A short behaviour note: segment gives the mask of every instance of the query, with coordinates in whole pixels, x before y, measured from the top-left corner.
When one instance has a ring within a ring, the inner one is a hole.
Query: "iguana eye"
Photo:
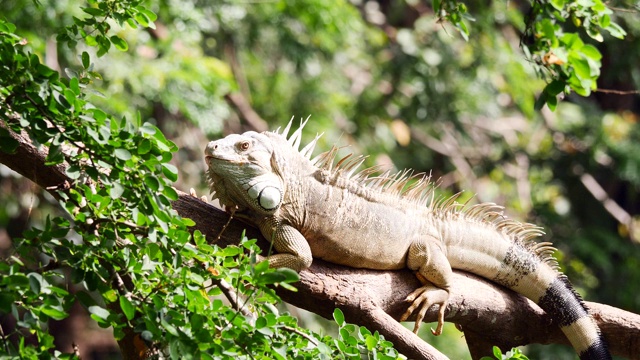
[[[248,150],[251,146],[251,143],[248,141],[243,141],[238,144],[238,148],[243,151],[244,151]]]

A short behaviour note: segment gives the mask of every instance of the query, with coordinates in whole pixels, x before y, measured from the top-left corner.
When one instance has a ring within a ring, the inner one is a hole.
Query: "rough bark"
[[[31,180],[38,185],[49,190],[54,187],[62,187],[70,183],[68,178],[65,173],[65,168],[63,165],[49,166],[44,165],[47,156],[46,149],[40,149],[33,145],[29,138],[24,134],[18,134],[5,128],[3,121],[0,121],[0,126],[8,130],[11,137],[18,141],[19,145],[14,154],[10,154],[0,151],[0,162],[19,174]],[[58,197],[57,193],[51,192],[54,197]]]
[[[441,359],[446,357],[435,349],[392,319],[398,319],[407,306],[403,299],[420,284],[410,271],[378,271],[348,268],[315,260],[312,266],[300,274],[301,280],[295,284],[299,292],[293,293],[280,289],[279,294],[285,301],[330,319],[334,307],[341,308],[349,321],[378,331],[394,343],[399,351],[413,359]],[[497,345],[504,349],[514,346],[532,343],[569,343],[551,318],[529,300],[508,290],[468,273],[455,271],[446,320],[458,324],[466,334],[474,359],[486,354],[489,344]],[[259,243],[265,253],[269,245],[254,228],[238,220],[232,220],[221,235],[220,231],[229,220],[228,214],[185,193],[181,193],[180,198],[173,203],[174,209],[182,216],[193,219],[196,223],[195,228],[201,231],[222,246],[238,242],[245,228],[249,237],[262,239]],[[586,302],[602,330],[613,354],[632,359],[640,359],[640,315],[605,305]],[[27,137],[16,136],[21,145],[15,154],[0,153],[0,162],[6,165],[44,188],[69,183],[62,167],[48,167],[44,165],[44,152],[32,146]],[[426,316],[425,321],[435,321],[437,314],[433,308]],[[121,342],[123,346],[130,345],[135,339]]]

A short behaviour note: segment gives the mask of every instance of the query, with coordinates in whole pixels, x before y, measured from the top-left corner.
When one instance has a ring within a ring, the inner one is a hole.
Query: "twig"
[[[231,212],[228,220],[222,228],[219,233],[215,239],[214,243],[217,243],[220,239],[227,228],[233,219],[236,209],[237,208],[233,208],[232,210],[231,208]]]
[[[240,312],[245,316],[249,318],[254,322],[257,316],[254,314],[245,307],[245,302],[241,300],[240,296],[239,296],[225,280],[221,279],[217,279],[213,278],[212,281],[222,292],[231,304],[233,308]]]
[[[450,130],[445,128],[443,132],[442,140],[445,147],[451,155],[450,158],[451,162],[462,176],[460,180],[465,181],[472,189],[476,187],[477,179],[474,173],[471,165],[463,155],[462,148],[452,132]]]
[[[247,78],[238,58],[237,50],[235,44],[236,42],[232,34],[228,33],[225,33],[227,39],[226,43],[224,47],[224,52],[229,61],[230,66],[235,79],[239,86],[240,90],[245,97],[251,100],[251,95]]]
[[[299,335],[305,338],[315,346],[318,346],[319,342],[318,344],[318,340],[305,333],[295,328],[286,325],[281,328],[288,331]]]
[[[119,274],[114,268],[113,270],[113,274],[116,280],[116,285],[119,290],[125,295],[125,297],[129,298],[131,297],[131,293],[130,292],[127,288],[123,280]]]
[[[9,353],[9,347],[8,349],[7,339],[4,333],[2,326],[2,324],[0,324],[0,337],[4,346],[4,348],[7,354]]]
[[[580,177],[580,180],[585,187],[593,196],[596,200],[600,201],[605,209],[620,223],[626,226],[631,226],[632,216],[627,212],[611,198],[591,174],[587,173],[583,173]]]
[[[622,95],[635,95],[640,94],[640,90],[622,90],[606,89],[602,89],[598,88],[593,91],[595,92],[611,94]]]
[[[515,181],[516,179],[517,192],[521,203],[521,207],[525,213],[529,213],[532,207],[531,194],[531,184],[528,177],[530,163],[529,158],[526,154],[522,153],[517,153],[515,157],[516,167],[516,172]]]
[[[635,13],[639,13],[640,12],[636,9],[629,9],[616,7],[608,5],[608,3],[605,3],[606,7],[614,11],[621,12]]]
[[[231,93],[224,95],[225,99],[233,108],[237,110],[241,118],[245,120],[248,124],[258,132],[262,132],[268,130],[268,127],[266,121],[262,119],[258,113],[252,108],[248,101],[242,93],[235,92],[237,93]]]
[[[80,357],[80,353],[78,345],[74,342],[73,341],[72,346],[74,355],[78,357],[79,359]]]

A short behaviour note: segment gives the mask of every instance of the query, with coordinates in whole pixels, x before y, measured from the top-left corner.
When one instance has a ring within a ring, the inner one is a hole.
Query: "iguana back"
[[[210,142],[205,151],[211,189],[223,205],[254,222],[279,253],[269,257],[270,265],[276,267],[286,266],[298,271],[310,266],[313,257],[352,267],[384,270],[408,268],[417,272],[419,278],[430,281],[407,297],[412,303],[402,320],[418,309],[415,332],[430,305],[440,305],[437,335],[442,330],[452,268],[469,271],[521,293],[538,304],[555,318],[582,359],[611,359],[600,331],[564,275],[559,272],[550,243],[532,241],[544,233],[537,226],[508,219],[503,216],[501,207],[488,203],[470,206],[456,202],[456,196],[446,199],[437,199],[433,193],[434,186],[427,177],[406,171],[396,174],[385,173],[377,176],[374,169],[357,170],[365,158],[348,156],[336,162],[337,147],[312,159],[311,154],[318,137],[302,150],[298,150],[303,124],[287,139],[290,123],[283,132],[245,133]]]

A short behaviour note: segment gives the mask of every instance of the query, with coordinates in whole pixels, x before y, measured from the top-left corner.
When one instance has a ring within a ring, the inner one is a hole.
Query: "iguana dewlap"
[[[310,159],[317,138],[303,149],[298,151],[303,125],[287,139],[290,123],[283,132],[273,132],[234,134],[208,144],[205,153],[211,190],[223,205],[238,212],[258,226],[265,237],[270,240],[278,253],[267,258],[272,267],[288,267],[298,271],[309,267],[314,257],[350,267],[386,270],[408,268],[431,283],[414,291],[408,298],[412,303],[404,315],[403,320],[417,309],[416,330],[429,307],[436,304],[441,306],[436,334],[441,332],[453,268],[472,272],[516,291],[531,299],[554,317],[582,359],[611,359],[601,333],[580,299],[567,280],[558,270],[550,243],[537,243],[532,240],[542,234],[540,227],[504,218],[500,206],[488,203],[470,206],[459,204],[452,198],[434,202],[433,185],[424,176],[411,176],[410,172],[377,175],[370,169],[355,171],[363,163],[364,157],[346,157],[334,164],[337,148]]]

